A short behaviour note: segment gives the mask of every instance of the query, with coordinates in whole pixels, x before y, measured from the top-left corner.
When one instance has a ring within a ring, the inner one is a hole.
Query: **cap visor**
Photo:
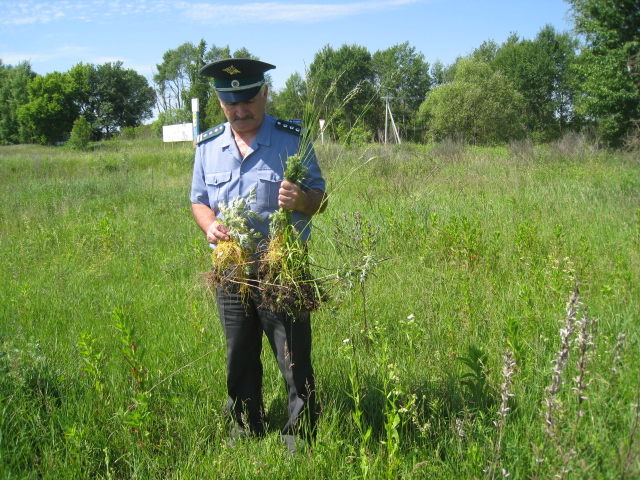
[[[249,100],[255,97],[260,92],[261,86],[248,89],[235,91],[232,92],[228,91],[223,92],[217,91],[217,94],[220,100],[227,103],[235,103],[244,102]]]

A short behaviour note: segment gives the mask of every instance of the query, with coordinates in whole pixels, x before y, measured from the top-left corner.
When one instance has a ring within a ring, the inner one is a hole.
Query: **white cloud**
[[[103,0],[84,1],[64,1],[43,3],[36,1],[24,0],[18,3],[6,2],[0,2],[0,8],[3,12],[0,18],[0,24],[17,26],[33,24],[46,24],[61,20],[67,20],[91,22],[122,16],[139,15],[146,15],[158,13],[169,13],[175,10],[172,3],[163,1],[153,2],[130,2],[118,0],[107,1]]]
[[[380,0],[368,2],[336,3],[287,3],[283,2],[223,4],[215,2],[203,2],[197,3],[162,1],[153,2],[113,0],[43,2],[24,0],[18,3],[0,2],[3,13],[0,17],[0,25],[9,25],[18,26],[34,24],[46,24],[61,20],[69,20],[91,22],[123,16],[145,16],[155,14],[166,15],[171,21],[179,14],[188,21],[209,24],[227,24],[273,22],[318,22],[348,17],[364,12],[368,13],[394,9],[428,0]]]
[[[35,53],[15,52],[4,52],[0,55],[4,64],[14,65],[26,60],[33,64],[54,61],[67,58],[76,58],[85,56],[89,50],[87,47],[73,46],[64,46],[52,50]]]
[[[180,2],[175,4],[190,21],[208,24],[228,24],[274,22],[301,22],[312,23],[343,18],[365,12],[369,13],[377,11],[389,10],[425,0],[381,0],[370,2],[338,3],[327,4],[319,3],[308,4],[304,3],[299,4],[278,2],[237,4],[222,5],[209,3],[192,3]]]

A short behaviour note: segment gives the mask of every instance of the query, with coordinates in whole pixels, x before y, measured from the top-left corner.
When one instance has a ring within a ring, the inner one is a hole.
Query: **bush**
[[[121,129],[120,134],[121,137],[126,140],[141,139],[147,139],[151,138],[158,137],[154,128],[151,123],[147,125],[142,125],[134,127],[125,127]]]
[[[361,127],[353,127],[344,137],[344,144],[350,146],[354,146],[359,147],[366,144],[371,143],[372,139],[371,132]]]
[[[85,117],[80,117],[74,121],[72,132],[67,144],[71,148],[77,150],[85,150],[87,149],[91,134],[91,128],[88,122]]]

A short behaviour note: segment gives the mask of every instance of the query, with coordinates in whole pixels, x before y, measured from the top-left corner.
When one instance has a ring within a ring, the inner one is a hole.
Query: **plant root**
[[[302,249],[285,249],[277,248],[272,244],[263,257],[259,270],[259,282],[262,300],[261,306],[273,312],[283,312],[294,315],[298,312],[305,311],[313,311],[319,308],[323,300],[324,295],[319,284],[312,275],[308,266],[308,258],[306,252]]]

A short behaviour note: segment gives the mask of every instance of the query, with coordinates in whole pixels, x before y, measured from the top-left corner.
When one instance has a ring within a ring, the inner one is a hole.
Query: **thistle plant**
[[[573,333],[575,326],[577,313],[580,303],[580,298],[577,284],[572,294],[566,310],[567,312],[567,317],[564,328],[560,330],[561,342],[561,346],[556,357],[552,371],[551,384],[547,389],[548,395],[544,402],[547,408],[545,416],[545,427],[548,437],[554,437],[556,433],[555,413],[558,408],[559,402],[558,397],[563,383],[562,374],[568,361]]]
[[[564,459],[561,474],[557,476],[562,479],[568,473],[567,466],[573,451],[570,446],[569,457],[563,453],[560,443],[559,426],[557,422],[561,406],[559,396],[564,384],[563,373],[568,363],[578,311],[581,306],[578,284],[576,283],[566,309],[567,315],[564,327],[560,330],[561,346],[553,362],[551,384],[546,388],[547,394],[545,401],[546,410],[544,418],[545,438],[541,448],[535,447],[536,454],[541,453],[537,459],[538,467],[535,478],[539,478],[541,470],[545,457],[547,444],[551,441],[556,447],[560,458]]]
[[[210,284],[216,287],[228,288],[232,285],[238,285],[241,293],[246,295],[249,291],[248,278],[252,271],[252,263],[251,259],[256,250],[256,240],[261,235],[248,225],[248,219],[260,220],[258,214],[250,209],[250,205],[255,199],[257,193],[253,189],[248,198],[236,197],[227,204],[222,202],[219,206],[220,212],[224,219],[224,223],[228,230],[229,241],[220,241],[212,253],[212,269],[207,276]]]
[[[292,212],[282,207],[270,215],[270,227],[269,244],[263,255],[259,271],[259,276],[262,292],[263,306],[272,311],[282,311],[293,313],[300,311],[309,311],[317,309],[322,297],[318,284],[310,274],[308,252],[306,246],[300,237],[300,233],[292,223]],[[303,182],[306,176],[307,169],[303,162],[304,154],[299,154],[288,157],[284,177],[287,181],[299,184]]]
[[[617,338],[617,342],[614,351],[613,366],[611,367],[611,371],[614,375],[618,373],[618,369],[622,364],[622,353],[626,337],[626,333],[619,333]]]
[[[577,359],[578,375],[572,379],[576,385],[574,388],[577,394],[578,408],[578,418],[584,417],[585,413],[582,409],[584,401],[588,399],[585,394],[585,391],[588,387],[590,383],[587,379],[587,374],[590,372],[586,369],[593,359],[593,350],[594,346],[592,329],[596,319],[591,319],[585,311],[581,320],[575,323],[579,329],[576,341],[578,352],[578,361]]]
[[[513,381],[512,377],[515,373],[516,363],[512,351],[507,347],[505,354],[503,356],[503,365],[502,372],[503,382],[501,388],[501,401],[499,409],[497,413],[498,419],[494,421],[498,434],[497,440],[494,445],[493,458],[493,462],[484,470],[488,478],[495,478],[499,464],[501,455],[503,435],[506,419],[510,411],[510,398],[514,396],[512,389]],[[508,476],[508,473],[503,467],[502,472],[503,477]]]

